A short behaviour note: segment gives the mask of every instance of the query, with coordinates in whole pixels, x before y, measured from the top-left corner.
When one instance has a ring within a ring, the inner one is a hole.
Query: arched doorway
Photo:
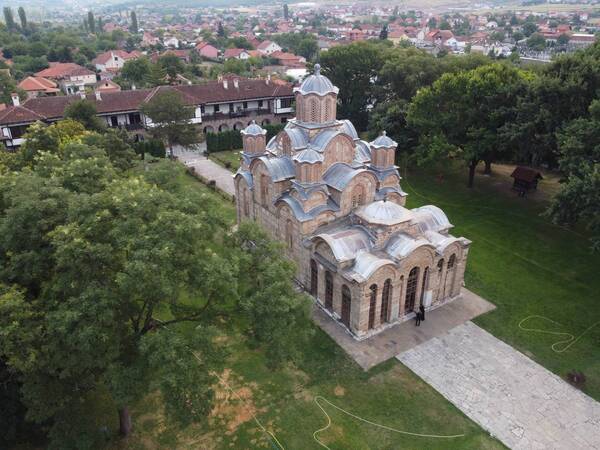
[[[310,265],[311,273],[311,294],[316,297],[317,297],[318,293],[318,269],[317,264],[315,260],[311,259]]]
[[[414,310],[417,289],[418,285],[419,271],[419,267],[414,267],[410,272],[408,277],[407,284],[405,300],[404,313],[406,314]]]
[[[375,320],[376,302],[377,298],[377,286],[378,285],[374,284],[370,286],[370,303],[369,312],[368,325],[368,329],[372,329],[374,328]]]
[[[229,130],[229,126],[226,124],[221,124],[219,127],[219,132],[227,131]]]
[[[261,123],[262,126],[269,125],[270,125],[270,120],[268,119],[264,119]]]
[[[325,308],[331,311],[333,308],[333,278],[331,272],[327,271],[325,274]]]
[[[443,258],[438,261],[437,268],[437,280],[438,285],[437,294],[437,300],[439,300],[443,298],[444,294],[444,284],[442,279],[444,264],[444,260]]]
[[[343,324],[350,328],[351,299],[351,294],[349,289],[346,285],[342,285],[342,298],[341,319]]]
[[[203,128],[205,129],[203,130],[205,134],[210,133],[214,133],[214,128],[211,126],[207,126]]]
[[[456,255],[452,254],[448,259],[445,277],[444,286],[444,297],[452,297],[453,293],[454,281],[455,276],[456,260]]]
[[[389,308],[391,303],[392,289],[392,283],[391,279],[387,279],[384,283],[382,294],[382,301],[380,315],[380,323],[385,323],[389,321]]]
[[[234,125],[234,130],[239,131],[243,129],[244,127],[243,123],[239,122],[236,122]]]

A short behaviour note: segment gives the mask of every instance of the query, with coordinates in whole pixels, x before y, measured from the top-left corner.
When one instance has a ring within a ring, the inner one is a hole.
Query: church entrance
[[[351,301],[351,294],[349,289],[345,284],[342,288],[342,298],[341,319],[342,323],[349,328],[350,326]]]
[[[382,295],[382,301],[380,315],[380,323],[384,323],[388,322],[389,318],[389,312],[391,293],[391,279],[387,279],[384,284]]]
[[[372,329],[374,328],[375,320],[376,304],[377,294],[377,285],[373,284],[370,288],[370,303],[369,312],[368,329]]]
[[[407,286],[406,291],[404,313],[406,314],[414,310],[417,288],[418,285],[419,269],[418,267],[414,267],[410,272],[407,282]]]
[[[325,308],[331,311],[333,308],[333,281],[331,272],[327,271],[325,275]]]

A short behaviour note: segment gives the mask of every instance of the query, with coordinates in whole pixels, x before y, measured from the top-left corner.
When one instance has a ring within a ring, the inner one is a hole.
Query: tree
[[[304,57],[308,60],[310,60],[317,56],[319,50],[317,41],[313,38],[303,38],[298,44],[296,50],[297,54]]]
[[[594,100],[589,108],[590,116],[575,119],[558,132],[559,152],[559,167],[564,177],[563,184],[559,193],[555,196],[547,213],[555,223],[563,225],[573,225],[578,222],[585,221],[592,234],[592,248],[596,251],[600,251],[600,100]]]
[[[380,32],[379,37],[380,40],[384,40],[388,39],[388,28],[387,24],[383,26]]]
[[[368,119],[367,106],[371,104],[374,99],[374,86],[372,82],[377,76],[384,62],[383,54],[386,47],[382,44],[362,41],[345,46],[334,47],[320,56],[323,73],[340,89],[338,99],[339,103],[338,115],[343,118],[349,119],[354,123],[358,130],[363,130],[367,127]]]
[[[4,18],[5,24],[8,30],[11,31],[16,29],[16,24],[14,20],[14,18],[13,11],[11,7],[5,7],[3,8]]]
[[[523,93],[527,85],[526,73],[506,64],[490,64],[470,71],[444,75],[429,87],[421,89],[414,98],[409,108],[407,121],[423,135],[418,154],[422,162],[441,157],[463,159],[469,168],[468,186],[472,188],[476,167],[482,159],[486,164],[486,172],[491,171],[491,163],[502,154],[510,151],[510,147],[505,145],[499,131],[511,117],[519,95]]]
[[[185,425],[205,418],[211,406],[213,378],[211,372],[220,370],[223,355],[213,344],[214,331],[204,325],[188,335],[173,333],[170,327],[185,321],[201,321],[213,303],[236,293],[231,265],[212,251],[212,237],[217,224],[212,213],[199,202],[191,202],[139,178],[114,178],[108,160],[98,148],[72,143],[74,147],[60,160],[54,155],[43,157],[35,172],[23,171],[0,180],[1,216],[0,260],[2,280],[22,286],[9,294],[0,291],[0,354],[12,370],[17,371],[28,420],[49,423],[51,444],[55,447],[89,448],[98,443],[98,428],[86,418],[93,415],[94,404],[89,401],[90,395],[101,388],[108,392],[118,411],[122,435],[131,432],[130,404],[156,388],[163,392],[167,417]],[[86,172],[96,167],[93,181],[105,179],[86,192],[78,189],[86,183],[72,183],[74,172],[84,181]],[[183,288],[199,299],[192,305],[183,303],[179,298]],[[35,263],[25,274],[19,268],[26,258]],[[24,225],[32,234],[15,239]],[[165,310],[169,318],[161,322],[155,316]],[[38,223],[23,224],[26,218],[38,218]]]
[[[26,99],[26,93],[22,90],[17,88],[17,85],[13,78],[7,73],[3,70],[0,74],[0,102],[8,105],[12,104],[12,94],[17,93],[21,99]]]
[[[512,37],[515,42],[519,42],[520,41],[525,37],[524,34],[518,31],[512,34]]]
[[[184,63],[182,61],[177,55],[171,52],[167,52],[158,59],[158,65],[162,67],[166,74],[169,78],[171,82],[175,80],[178,74],[181,74],[185,69]]]
[[[564,33],[559,36],[558,37],[556,41],[557,45],[564,47],[568,44],[570,40],[570,36],[568,34],[564,34]]]
[[[131,14],[131,20],[130,31],[133,33],[138,33],[139,29],[138,24],[137,15],[135,11],[132,11]]]
[[[222,22],[220,22],[218,23],[217,36],[221,38],[225,38],[226,36],[226,31],[224,27],[223,26]]]
[[[234,251],[239,254],[239,271],[238,280],[240,304],[242,310],[249,320],[248,334],[256,343],[265,345],[269,364],[275,366],[287,361],[295,361],[311,333],[310,320],[310,303],[304,295],[295,292],[292,282],[295,272],[294,263],[283,256],[282,244],[270,240],[264,232],[254,224],[243,222],[231,241]]]
[[[88,130],[95,131],[101,131],[106,127],[104,122],[97,116],[97,110],[95,104],[86,99],[79,99],[71,103],[65,108],[64,117],[67,119],[71,119],[80,123]]]
[[[22,30],[26,30],[27,28],[27,19],[25,10],[22,6],[18,8],[18,13],[21,25]]]
[[[539,33],[534,33],[528,38],[526,42],[528,47],[533,50],[538,51],[543,51],[546,47],[546,41],[544,37]]]
[[[159,64],[151,64],[150,69],[144,78],[145,83],[150,86],[154,87],[167,84],[167,75],[165,69]]]
[[[139,57],[141,58],[130,59],[126,61],[121,71],[121,76],[126,80],[139,86],[143,85],[152,69],[152,65],[150,61],[147,57]]]
[[[284,3],[283,8],[283,16],[285,20],[288,20],[289,16],[289,8],[287,3]]]
[[[193,109],[184,104],[181,94],[174,89],[158,91],[147,103],[143,104],[141,109],[144,115],[151,119],[153,123],[151,130],[153,135],[157,138],[165,142],[169,149],[169,153],[172,158],[173,154],[173,145],[187,146],[197,141],[197,134],[193,125],[190,120],[194,115]]]
[[[96,28],[96,24],[94,16],[92,11],[88,11],[87,20],[88,24],[88,28],[91,33],[95,33]]]
[[[536,24],[532,22],[526,22],[522,27],[522,32],[526,38],[530,36],[538,31],[538,28]]]

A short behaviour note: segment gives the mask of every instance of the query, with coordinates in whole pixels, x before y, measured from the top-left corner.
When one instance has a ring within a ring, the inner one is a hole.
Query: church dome
[[[394,141],[388,136],[387,135],[386,131],[383,131],[381,135],[379,136],[373,141],[369,144],[373,147],[382,148],[386,148],[397,147],[398,144]]]
[[[319,64],[315,64],[314,69],[314,73],[307,77],[300,86],[300,88],[295,89],[299,92],[304,95],[313,93],[322,96],[332,93],[337,95],[339,89],[333,85],[331,81],[326,77],[320,74],[321,68]]]
[[[261,127],[253,120],[251,124],[241,131],[242,134],[247,135],[256,136],[260,135],[264,135],[266,134],[266,130]]]
[[[314,149],[309,147],[296,154],[293,158],[293,160],[302,163],[306,163],[311,164],[323,162],[324,158],[322,154]]]
[[[381,200],[362,207],[357,210],[356,214],[367,222],[372,224],[389,225],[395,225],[409,220],[413,217],[411,211],[391,201]]]

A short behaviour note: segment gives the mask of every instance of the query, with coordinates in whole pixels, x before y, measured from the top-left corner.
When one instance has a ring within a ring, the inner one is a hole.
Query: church
[[[351,121],[336,119],[338,89],[322,74],[319,64],[295,91],[296,117],[287,122],[285,129],[266,143],[266,131],[254,122],[242,131],[243,149],[240,168],[235,175],[236,200],[238,221],[255,220],[274,238],[283,242],[286,255],[297,263],[297,280],[322,309],[357,339],[367,338],[395,324],[411,318],[422,304],[429,311],[460,295],[470,241],[450,234],[451,224],[442,210],[432,204],[408,210],[405,205],[407,195],[400,186],[401,177],[394,163],[397,144],[384,131],[372,143],[361,140]]]

